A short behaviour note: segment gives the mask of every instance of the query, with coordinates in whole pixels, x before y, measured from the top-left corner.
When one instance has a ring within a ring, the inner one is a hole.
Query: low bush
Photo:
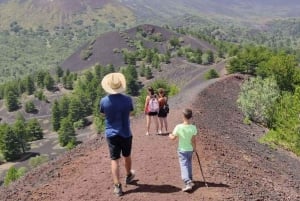
[[[24,175],[27,171],[28,170],[24,167],[22,167],[18,169],[14,168],[16,167],[11,167],[6,174],[5,178],[4,179],[4,185],[7,186],[11,183],[15,181]]]
[[[49,159],[49,157],[45,155],[40,155],[42,156],[37,156],[30,159],[29,161],[29,165],[33,168],[38,166],[48,161]]]
[[[219,75],[215,69],[211,69],[205,73],[204,76],[206,80],[217,78],[219,77]]]

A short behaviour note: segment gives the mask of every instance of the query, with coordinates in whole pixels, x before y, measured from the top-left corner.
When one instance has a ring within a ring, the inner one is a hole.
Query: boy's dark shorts
[[[131,152],[132,144],[132,136],[127,138],[122,137],[118,135],[117,135],[110,138],[106,138],[108,144],[110,155],[111,160],[116,160],[120,158],[122,152],[122,156],[126,157],[130,156]]]

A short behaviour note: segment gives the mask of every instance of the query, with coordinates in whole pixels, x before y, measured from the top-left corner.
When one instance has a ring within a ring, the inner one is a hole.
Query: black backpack
[[[164,108],[162,108],[165,113],[169,113],[169,106],[167,102],[167,99],[165,99],[165,103],[163,107]]]
[[[163,110],[167,113],[169,113],[169,106],[167,102],[163,107]]]

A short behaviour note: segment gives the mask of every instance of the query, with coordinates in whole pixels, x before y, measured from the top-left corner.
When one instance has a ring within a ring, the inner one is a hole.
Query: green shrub
[[[36,109],[34,104],[33,101],[29,101],[25,103],[25,112],[28,113],[32,113],[36,112]]]
[[[36,97],[40,100],[46,100],[46,98],[42,90],[39,90],[35,92],[34,95]]]
[[[245,119],[244,117],[243,123],[247,125],[250,125],[251,124],[251,120],[247,117]]]
[[[48,161],[49,159],[50,158],[46,155],[42,155],[34,157],[29,160],[29,165],[33,168],[38,166]]]
[[[5,161],[5,159],[2,153],[0,151],[0,164],[4,163]]]
[[[18,179],[24,175],[26,173],[27,169],[24,167],[22,167],[18,169],[14,168],[16,167],[11,167],[6,174],[5,178],[4,179],[4,185],[7,186],[12,182],[16,181]]]
[[[118,48],[114,48],[113,51],[113,53],[120,53],[121,52]]]
[[[217,78],[219,77],[219,75],[215,69],[211,69],[205,73],[204,76],[206,80]]]
[[[89,49],[85,49],[80,52],[80,57],[82,60],[86,60],[93,54],[91,50]]]
[[[137,99],[136,104],[136,110],[142,112],[144,109],[145,102],[147,94],[147,91],[144,87],[140,92],[140,94]]]
[[[169,92],[168,96],[169,94],[169,98],[170,97],[174,96],[179,93],[180,90],[177,85],[173,84],[171,86],[170,84]]]
[[[76,147],[76,143],[75,139],[72,139],[71,142],[70,140],[66,146],[67,150],[70,150]]]
[[[283,147],[288,150],[293,151],[295,154],[300,155],[300,128],[299,123],[300,115],[299,117],[300,111],[300,87],[297,87],[295,93],[296,94],[288,93],[284,93],[279,101],[275,105],[272,114],[272,120],[270,126],[272,128],[261,140],[262,142]]]
[[[270,113],[275,103],[279,97],[280,92],[275,80],[273,78],[269,78],[263,79],[258,77],[256,78],[250,78],[250,80],[244,82],[241,88],[241,91],[238,98],[237,103],[239,107],[242,111],[244,113],[245,117],[256,122],[262,123],[266,125],[270,123],[271,115]]]
[[[82,119],[79,120],[73,123],[75,129],[79,129],[84,128],[85,124],[84,120]]]
[[[25,167],[20,167],[18,170],[18,174],[19,178],[25,175],[27,171],[27,168]]]
[[[94,118],[93,122],[95,129],[98,135],[99,134],[100,134],[104,132],[105,124],[104,120],[105,120],[103,116],[97,115],[95,115]]]

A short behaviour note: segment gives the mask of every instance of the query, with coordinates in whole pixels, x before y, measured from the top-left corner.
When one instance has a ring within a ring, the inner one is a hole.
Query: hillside
[[[204,0],[200,1],[196,0],[191,0],[187,1],[181,0],[165,0],[163,4],[158,0],[149,1],[139,0],[129,0],[127,1],[120,1],[125,5],[127,5],[135,11],[142,20],[149,18],[157,20],[167,18],[171,18],[178,15],[187,13],[194,15],[210,18],[224,19],[229,19],[238,22],[250,22],[255,24],[277,18],[299,17],[298,9],[300,8],[300,3],[296,0],[286,0],[288,1],[278,0],[274,1],[270,0],[264,1],[256,0],[250,1],[228,0]]]
[[[61,65],[63,69],[68,69],[71,71],[79,71],[90,67],[98,63],[99,64],[105,66],[111,64],[116,67],[124,66],[125,64],[122,52],[123,48],[124,49],[131,51],[137,50],[137,43],[141,43],[145,49],[155,48],[162,54],[166,54],[169,44],[169,40],[175,37],[177,38],[181,37],[183,41],[182,46],[189,46],[194,49],[201,49],[202,51],[211,50],[216,53],[216,48],[204,41],[187,35],[181,35],[164,28],[158,26],[147,24],[143,24],[133,28],[118,32],[119,31],[109,32],[101,35],[94,40],[82,46],[63,62]],[[88,59],[82,59],[81,55],[85,50],[90,51],[91,56],[88,57]],[[154,36],[159,36],[160,40],[155,42],[151,37],[156,37]],[[146,36],[142,37],[141,33],[146,33]]]
[[[184,91],[170,100],[171,112],[168,119],[172,128],[181,121],[180,117],[181,109],[188,106],[194,109],[194,122],[199,129],[199,136],[197,140],[197,149],[199,153],[204,176],[209,188],[205,187],[197,159],[193,158],[194,177],[196,185],[192,193],[184,193],[180,191],[181,185],[178,161],[176,151],[176,143],[171,142],[166,136],[159,136],[155,135],[145,136],[144,119],[143,115],[132,118],[132,127],[134,135],[134,149],[133,153],[134,165],[137,175],[133,185],[124,186],[125,194],[123,199],[128,200],[206,200],[220,201],[225,200],[241,200],[292,201],[300,199],[299,159],[281,150],[275,150],[258,143],[257,139],[266,132],[263,128],[255,124],[245,125],[242,121],[242,114],[235,104],[240,85],[244,78],[238,75],[232,75],[213,82],[189,85],[189,91]],[[0,199],[9,201],[18,200],[72,200],[76,201],[87,200],[120,200],[112,195],[112,190],[107,147],[103,138],[99,136],[90,141],[27,174],[23,179],[6,189],[0,188]],[[122,169],[121,175],[125,174]]]
[[[122,26],[125,24],[131,25],[135,20],[134,14],[128,9],[120,4],[115,0],[87,0],[83,1],[63,0],[50,0],[52,1],[37,0],[33,1],[29,0],[10,0],[0,2],[0,16],[1,20],[0,25],[0,29],[8,29],[11,23],[15,21],[20,25],[26,29],[31,28],[35,29],[41,25],[45,28],[51,30],[55,27],[60,26],[71,26],[75,27],[79,25],[87,27],[95,24],[96,23],[114,24],[114,26]]]

